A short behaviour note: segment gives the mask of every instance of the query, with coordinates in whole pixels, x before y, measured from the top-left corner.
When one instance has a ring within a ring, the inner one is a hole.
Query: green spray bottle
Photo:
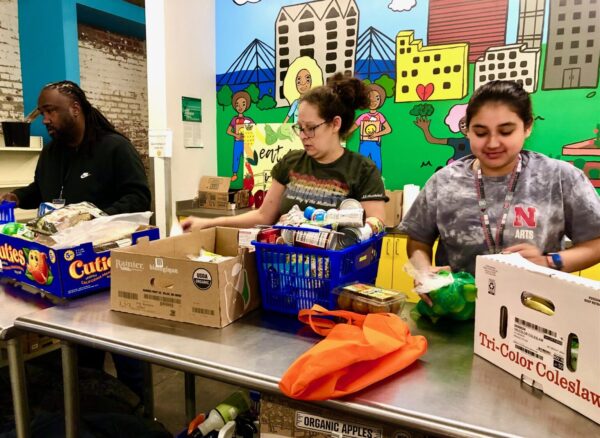
[[[248,395],[242,391],[236,391],[209,412],[208,417],[196,428],[202,435],[192,434],[193,437],[205,436],[214,430],[220,430],[227,422],[234,420],[240,414],[249,410],[250,406],[250,401]]]

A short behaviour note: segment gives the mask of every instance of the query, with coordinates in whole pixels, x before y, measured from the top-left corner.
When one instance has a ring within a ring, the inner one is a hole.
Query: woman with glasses
[[[353,125],[356,110],[369,107],[368,89],[361,81],[338,73],[329,79],[326,85],[311,89],[300,98],[297,123],[292,126],[304,145],[303,149],[290,151],[272,170],[273,181],[264,201],[260,208],[242,215],[209,219],[199,218],[188,218],[181,224],[185,230],[218,226],[250,227],[259,224],[273,224],[296,204],[303,210],[308,206],[325,209],[337,208],[344,199],[351,198],[359,201],[368,217],[378,217],[383,223],[384,217],[385,190],[380,172],[371,160],[342,146],[342,140],[348,136]]]

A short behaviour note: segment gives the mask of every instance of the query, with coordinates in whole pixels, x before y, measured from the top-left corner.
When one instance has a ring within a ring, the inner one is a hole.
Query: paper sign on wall
[[[172,157],[172,153],[173,149],[172,144],[172,131],[168,129],[166,130],[149,130],[149,157],[163,158],[168,157]]]
[[[202,136],[202,103],[201,99],[182,96],[182,103],[183,141],[184,148],[199,148],[203,147]]]

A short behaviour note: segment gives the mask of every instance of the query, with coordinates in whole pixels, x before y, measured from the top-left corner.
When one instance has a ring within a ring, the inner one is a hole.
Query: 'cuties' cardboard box
[[[477,256],[476,274],[477,296],[474,341],[474,352],[532,386],[600,424],[600,282],[561,272],[536,265],[515,254]]]
[[[0,276],[4,276],[29,285],[60,298],[72,298],[110,287],[110,279],[111,257],[110,250],[96,252],[91,242],[69,248],[56,250],[42,244],[11,236],[0,234]],[[140,237],[146,237],[153,240],[159,238],[159,228],[147,228],[133,234],[131,239],[134,244]]]

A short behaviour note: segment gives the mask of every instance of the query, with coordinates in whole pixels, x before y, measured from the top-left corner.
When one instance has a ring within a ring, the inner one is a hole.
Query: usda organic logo
[[[212,285],[212,279],[211,275],[209,271],[203,268],[199,268],[194,271],[192,280],[194,284],[197,288],[201,290],[205,290],[209,289]]]

